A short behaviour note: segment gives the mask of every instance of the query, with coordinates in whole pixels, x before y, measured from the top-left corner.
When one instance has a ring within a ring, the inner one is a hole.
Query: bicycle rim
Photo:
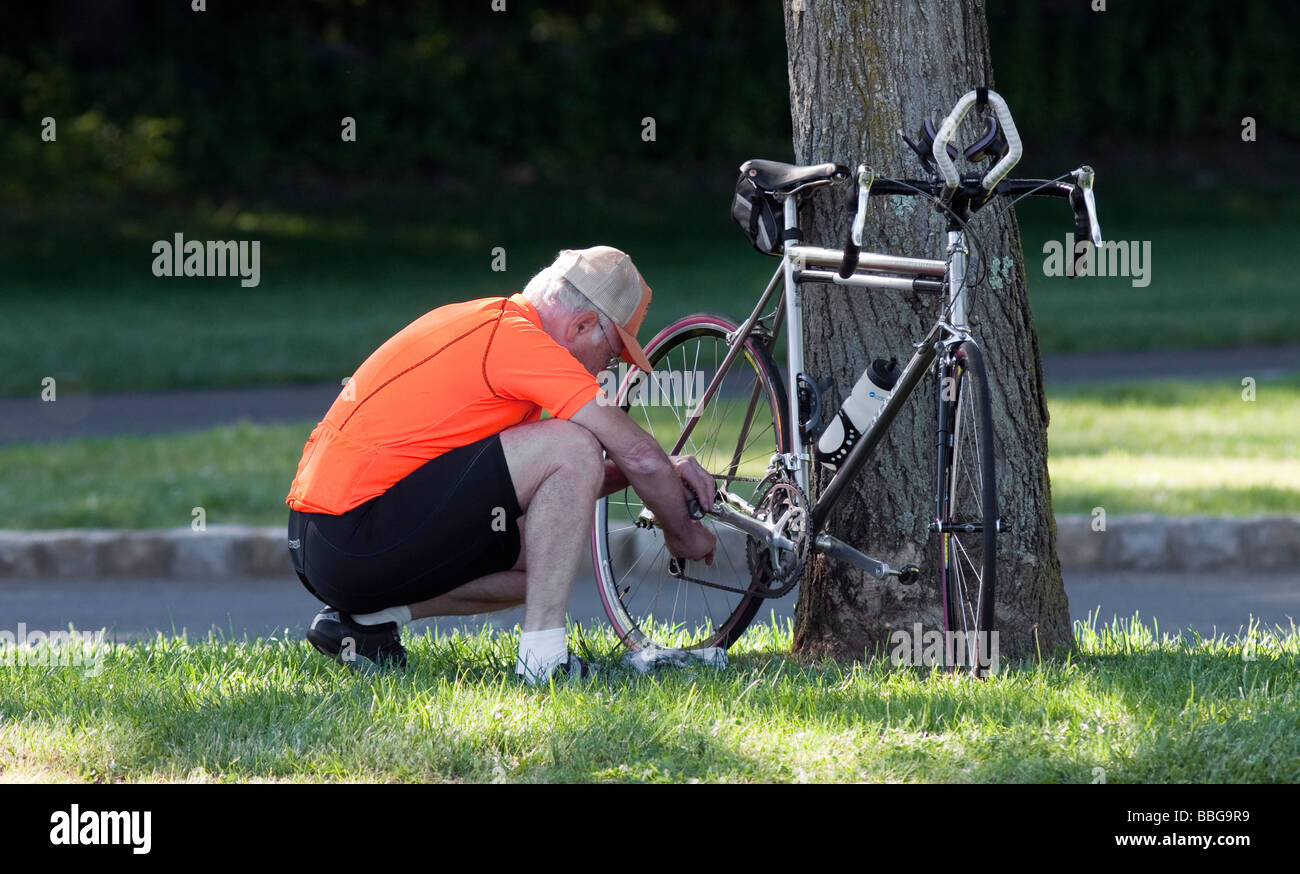
[[[945,625],[945,657],[949,671],[968,670],[981,677],[996,669],[998,646],[995,618],[997,506],[994,446],[988,385],[981,352],[973,343],[964,343],[955,353],[940,390],[949,385],[953,396],[941,404],[949,442],[942,450],[939,499],[940,589]]]
[[[745,536],[706,517],[702,521],[717,538],[714,566],[687,561],[684,575],[705,583],[674,577],[669,569],[670,556],[660,530],[634,524],[645,506],[631,488],[598,501],[593,532],[593,555],[598,587],[607,616],[621,638],[632,650],[654,645],[683,648],[730,647],[750,623],[765,599],[747,594],[751,579]],[[765,351],[748,341],[723,377],[718,392],[702,410],[699,421],[679,454],[693,454],[723,489],[750,501],[774,453],[788,451],[786,395],[780,377]],[[654,369],[654,387],[646,380],[640,395],[624,386],[624,405],[632,419],[671,453],[695,404],[720,367],[727,352],[726,334],[736,330],[734,323],[717,315],[690,316],[666,328],[647,346],[647,356]]]

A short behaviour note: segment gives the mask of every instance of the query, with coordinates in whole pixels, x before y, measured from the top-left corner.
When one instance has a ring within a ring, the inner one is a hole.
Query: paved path
[[[0,398],[0,444],[19,442],[48,442],[87,436],[157,433],[200,429],[242,421],[261,423],[316,421],[323,415],[340,389],[334,384],[304,386],[113,393],[60,397],[51,404],[37,398]],[[1045,380],[1050,384],[1097,380],[1226,377],[1238,383],[1244,375],[1259,379],[1300,369],[1300,346],[1180,351],[1056,355],[1044,358]]]
[[[1279,347],[1247,347],[1220,349],[1065,354],[1045,356],[1044,361],[1044,379],[1049,385],[1073,382],[1179,378],[1184,379],[1229,378],[1239,385],[1242,378],[1249,376],[1257,380],[1300,371],[1300,345]]]
[[[1131,618],[1136,611],[1147,626],[1155,619],[1161,632],[1175,633],[1182,629],[1194,629],[1204,636],[1220,633],[1234,636],[1254,617],[1264,626],[1280,626],[1285,629],[1300,623],[1300,568],[1287,571],[1255,572],[1242,579],[1231,579],[1223,573],[1095,572],[1065,573],[1072,619],[1086,620],[1090,612],[1096,612],[1099,625],[1110,622],[1113,617]]]
[[[284,632],[300,638],[320,605],[293,577],[234,579],[218,584],[162,580],[5,580],[0,586],[0,629],[14,632],[19,621],[29,630],[65,630],[70,621],[78,630],[113,629],[119,640],[186,631],[191,641],[215,628],[227,634],[257,636]],[[1253,616],[1263,624],[1289,628],[1293,619],[1300,621],[1300,571],[1256,573],[1247,578],[1226,580],[1223,574],[1111,573],[1078,573],[1065,576],[1073,619],[1085,620],[1095,610],[1103,623],[1115,616],[1130,618],[1136,611],[1146,624],[1155,618],[1162,633],[1194,628],[1205,637],[1219,632],[1233,637]],[[602,627],[606,621],[592,579],[586,576],[578,581],[569,605],[570,618],[586,627]],[[484,616],[413,623],[414,632],[433,625],[444,630],[482,627],[511,628],[523,619],[522,608]],[[778,619],[792,618],[795,595],[772,603]]]
[[[207,389],[58,396],[54,402],[44,402],[37,398],[0,398],[0,444],[22,442],[44,443],[81,437],[156,433],[195,430],[244,421],[262,424],[320,420],[338,393],[338,384],[236,389]]]

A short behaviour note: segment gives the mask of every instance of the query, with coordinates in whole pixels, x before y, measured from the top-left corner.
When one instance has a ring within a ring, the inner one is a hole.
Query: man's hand
[[[675,470],[682,481],[698,500],[702,509],[707,511],[714,505],[717,489],[715,480],[698,462],[693,455],[671,456],[671,461]]]
[[[702,509],[706,511],[713,506],[717,489],[715,480],[698,462],[694,456],[670,456],[674,469],[687,490],[687,495],[694,494]],[[675,538],[665,527],[665,541],[671,553],[680,558],[705,561],[709,565],[713,564],[716,539],[710,531],[696,521],[690,525],[684,538]]]
[[[666,544],[671,554],[679,558],[705,562],[708,566],[713,564],[717,538],[699,522],[694,521],[680,532],[675,532],[667,527],[662,528]]]

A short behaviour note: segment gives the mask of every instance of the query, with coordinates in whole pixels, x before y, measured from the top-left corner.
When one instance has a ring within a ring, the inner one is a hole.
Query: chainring
[[[766,523],[779,525],[777,534],[793,542],[795,547],[786,549],[778,548],[774,562],[771,548],[752,536],[747,538],[747,559],[752,581],[751,590],[765,597],[779,597],[789,592],[800,580],[810,552],[809,520],[809,506],[806,496],[786,470],[777,470],[765,477],[754,491],[759,496],[754,505],[758,518]]]

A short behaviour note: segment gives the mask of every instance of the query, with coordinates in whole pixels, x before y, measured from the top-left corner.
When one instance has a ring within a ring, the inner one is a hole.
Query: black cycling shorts
[[[294,568],[306,588],[328,605],[348,613],[368,613],[395,606],[408,605],[441,595],[480,577],[512,568],[520,555],[521,540],[517,521],[522,514],[498,434],[430,460],[380,495],[339,516],[291,510],[288,528],[289,547]]]

